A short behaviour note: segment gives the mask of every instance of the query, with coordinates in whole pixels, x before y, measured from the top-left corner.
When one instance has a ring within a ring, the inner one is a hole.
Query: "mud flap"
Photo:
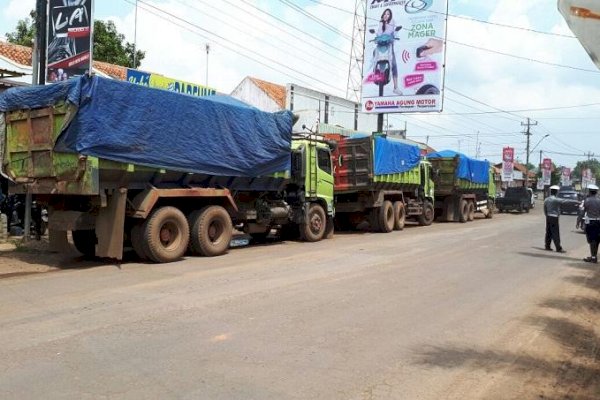
[[[98,241],[96,249],[96,256],[99,257],[122,260],[123,256],[124,228],[127,194],[127,189],[123,188],[114,191],[106,207],[101,208],[96,221],[95,233]]]

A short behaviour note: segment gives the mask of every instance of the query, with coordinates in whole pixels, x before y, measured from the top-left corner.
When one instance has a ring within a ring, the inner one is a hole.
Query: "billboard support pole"
[[[34,79],[33,84],[37,84],[42,85],[46,83],[46,76],[47,32],[47,0],[36,0],[36,36],[35,41],[36,45],[33,57],[34,71],[37,67],[37,78],[34,73]]]
[[[379,113],[377,119],[377,131],[378,133],[382,133],[383,131],[384,115],[383,113]]]

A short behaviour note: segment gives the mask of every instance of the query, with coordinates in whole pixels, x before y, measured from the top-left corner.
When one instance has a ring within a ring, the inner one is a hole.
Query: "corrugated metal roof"
[[[286,87],[284,86],[258,79],[253,77],[248,78],[270,97],[283,109],[285,108],[286,104]]]

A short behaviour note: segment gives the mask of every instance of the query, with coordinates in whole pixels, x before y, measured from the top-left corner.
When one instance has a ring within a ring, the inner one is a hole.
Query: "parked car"
[[[496,207],[500,213],[509,211],[528,212],[532,207],[532,201],[533,197],[526,187],[508,187],[503,197],[496,199]]]
[[[577,192],[573,190],[560,190],[557,195],[557,197],[564,200],[563,204],[561,206],[561,214],[578,214],[580,202],[580,198]]]
[[[530,208],[535,208],[535,204],[536,202],[537,196],[533,191],[533,189],[529,188],[526,189],[530,196]]]

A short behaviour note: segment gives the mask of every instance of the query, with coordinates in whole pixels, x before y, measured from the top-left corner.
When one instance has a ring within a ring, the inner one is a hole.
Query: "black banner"
[[[92,60],[92,38],[93,22],[92,13],[93,7],[92,0],[49,0],[48,25],[47,70],[47,82],[50,83],[62,81],[74,76],[80,76],[90,71]]]

